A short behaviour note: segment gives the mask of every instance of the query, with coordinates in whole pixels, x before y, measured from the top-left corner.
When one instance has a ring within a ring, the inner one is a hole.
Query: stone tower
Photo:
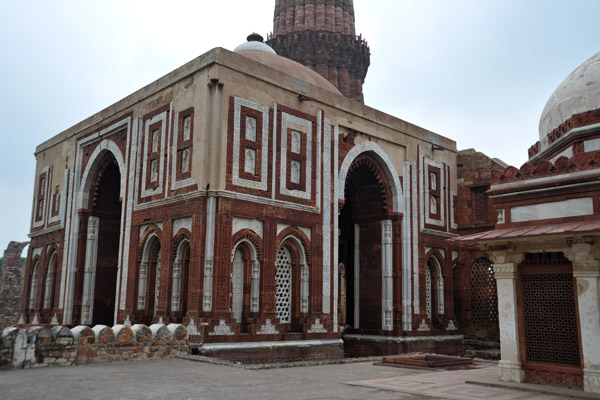
[[[267,42],[279,55],[296,61],[316,71],[335,85],[341,93],[360,102],[364,102],[362,88],[370,61],[370,51],[367,43],[360,35],[356,37],[353,0],[276,0],[273,32],[269,37]]]

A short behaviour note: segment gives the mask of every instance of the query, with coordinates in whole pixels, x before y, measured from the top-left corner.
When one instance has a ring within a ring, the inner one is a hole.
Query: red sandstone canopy
[[[549,236],[555,236],[574,235],[581,236],[587,234],[600,234],[600,220],[594,220],[590,221],[576,222],[554,224],[538,225],[534,226],[499,229],[463,236],[450,240],[464,247],[475,246],[482,243],[502,242],[520,240],[530,240],[538,238],[545,238]]]

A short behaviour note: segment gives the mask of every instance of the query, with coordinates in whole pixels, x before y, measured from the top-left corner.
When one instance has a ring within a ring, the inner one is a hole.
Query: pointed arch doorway
[[[121,231],[121,175],[118,162],[113,154],[107,150],[98,155],[96,171],[93,176],[89,190],[89,205],[87,219],[87,234],[85,250],[85,268],[83,276],[83,286],[81,320],[82,324],[101,324],[110,326],[114,325],[115,305],[115,298],[117,283],[120,235]]]
[[[390,186],[377,158],[367,151],[354,159],[346,175],[344,190],[345,203],[339,215],[340,236],[339,241],[339,262],[343,265],[345,280],[339,287],[345,287],[345,320],[340,323],[363,332],[377,332],[383,330],[392,330],[391,315],[392,308],[391,299],[391,271],[392,267],[391,252],[391,231],[392,195]]]

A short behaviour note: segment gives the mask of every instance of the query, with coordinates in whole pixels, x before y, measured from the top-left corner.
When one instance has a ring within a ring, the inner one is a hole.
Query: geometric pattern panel
[[[471,287],[471,302],[472,318],[474,323],[483,325],[498,324],[498,300],[497,295],[496,282],[491,262],[485,258],[479,258],[472,264],[470,281]]]
[[[567,365],[581,367],[579,338],[577,322],[576,309],[572,273],[547,273],[545,274],[522,274],[522,290],[526,356],[527,362],[538,362]]]
[[[278,251],[275,264],[276,268],[276,274],[275,278],[276,282],[276,310],[280,323],[290,323],[291,319],[291,302],[292,286],[291,263],[291,256],[287,248],[281,246]]]
[[[428,318],[431,319],[432,317],[432,278],[431,269],[429,265],[425,266],[425,285],[426,307],[426,313]]]

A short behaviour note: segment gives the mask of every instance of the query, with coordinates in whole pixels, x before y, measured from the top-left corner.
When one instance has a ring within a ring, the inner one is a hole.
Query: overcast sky
[[[600,0],[355,0],[356,29],[368,40],[371,51],[371,63],[364,87],[366,104],[455,140],[459,149],[474,148],[518,167],[526,161],[528,148],[537,141],[539,116],[549,96],[569,73],[600,49]],[[0,148],[0,255],[10,240],[27,241],[31,216],[35,161],[33,154],[35,146],[212,48],[221,47],[232,50],[254,31],[265,35],[271,33],[275,0],[169,1],[143,1],[22,0],[5,2],[2,7],[0,76],[2,132],[3,144]]]

